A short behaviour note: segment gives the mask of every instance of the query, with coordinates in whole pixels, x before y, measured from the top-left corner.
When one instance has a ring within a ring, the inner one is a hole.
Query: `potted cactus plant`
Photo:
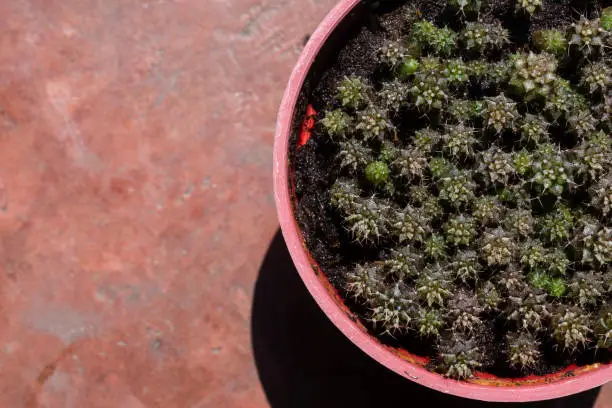
[[[281,107],[275,145],[275,189],[281,226],[297,268],[310,291],[333,322],[364,351],[401,375],[431,387],[461,396],[496,401],[529,401],[562,396],[594,387],[612,379],[612,266],[612,121],[612,10],[599,1],[573,2],[446,0],[385,3],[375,10],[363,2],[348,0],[341,3],[314,34],[294,72]]]

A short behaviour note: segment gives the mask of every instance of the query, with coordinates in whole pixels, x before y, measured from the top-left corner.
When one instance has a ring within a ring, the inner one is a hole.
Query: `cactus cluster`
[[[419,336],[432,347],[434,360],[445,375],[459,379],[471,378],[475,371],[490,364],[482,334],[488,323],[503,320],[506,365],[523,373],[537,369],[543,358],[542,344],[554,344],[556,352],[571,355],[612,349],[612,313],[607,305],[612,296],[612,150],[610,116],[612,97],[611,10],[605,10],[600,18],[580,18],[568,26],[536,31],[527,43],[515,48],[503,23],[484,15],[480,0],[449,0],[447,4],[461,16],[458,31],[429,20],[419,12],[407,13],[409,28],[402,37],[383,44],[377,54],[378,77],[347,76],[337,84],[336,98],[322,115],[319,128],[335,147],[339,175],[328,192],[330,206],[354,251],[367,248],[368,259],[351,265],[342,278],[344,292],[360,305],[361,315],[380,335]],[[547,4],[537,0],[516,0],[516,14],[532,15]]]

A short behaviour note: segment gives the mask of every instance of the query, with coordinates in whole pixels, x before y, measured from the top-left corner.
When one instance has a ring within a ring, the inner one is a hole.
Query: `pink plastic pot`
[[[581,367],[571,366],[557,373],[544,376],[532,376],[516,379],[506,379],[480,372],[468,381],[455,381],[424,369],[427,358],[416,356],[402,349],[396,349],[382,344],[366,330],[350,312],[309,253],[294,215],[294,198],[292,192],[292,179],[290,157],[290,136],[298,133],[297,146],[307,141],[315,112],[311,109],[298,108],[298,100],[303,106],[305,101],[300,99],[302,88],[315,62],[320,63],[325,57],[325,46],[330,36],[347,17],[360,13],[360,0],[341,0],[318,27],[303,51],[292,73],[279,110],[274,148],[274,187],[278,216],[284,237],[295,265],[304,283],[315,300],[331,321],[354,343],[372,358],[401,376],[438,391],[462,397],[488,401],[507,402],[522,402],[543,400],[566,396],[593,388],[612,380],[612,365],[596,364]]]

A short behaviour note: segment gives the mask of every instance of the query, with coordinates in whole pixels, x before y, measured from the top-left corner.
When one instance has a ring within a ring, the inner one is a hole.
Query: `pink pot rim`
[[[453,380],[427,370],[402,358],[361,329],[342,309],[323,282],[315,273],[294,216],[289,187],[289,143],[296,105],[303,83],[316,56],[330,35],[337,26],[361,0],[341,0],[337,6],[330,12],[312,35],[304,49],[291,75],[280,106],[277,121],[273,157],[273,178],[276,206],[281,229],[289,251],[300,277],[319,306],[338,329],[356,345],[371,357],[394,372],[417,383],[444,393],[467,398],[496,402],[523,402],[543,400],[561,397],[581,392],[604,384],[612,380],[612,364],[597,364],[590,366],[587,371],[547,382],[545,376],[537,379],[543,383],[513,386],[511,380],[504,385],[485,385]]]

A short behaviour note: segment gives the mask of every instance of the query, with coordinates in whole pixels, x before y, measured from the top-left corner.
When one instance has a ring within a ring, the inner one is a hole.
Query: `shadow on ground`
[[[531,404],[491,404],[448,396],[413,383],[388,370],[371,359],[349,341],[325,316],[310,296],[295,269],[279,230],[273,239],[260,270],[255,289],[252,316],[252,341],[259,377],[272,408],[332,408],[347,407],[354,408],[399,406],[434,407],[455,406],[473,408],[496,406],[546,408],[592,407],[597,395],[597,389],[568,398]]]

